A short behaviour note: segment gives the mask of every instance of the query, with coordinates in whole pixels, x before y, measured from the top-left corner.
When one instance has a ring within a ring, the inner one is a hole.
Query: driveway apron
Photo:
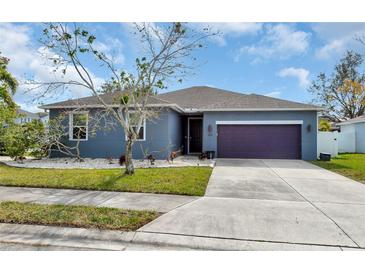
[[[207,237],[262,242],[298,244],[323,246],[360,247],[365,248],[364,218],[365,214],[365,186],[349,179],[300,160],[260,160],[238,159],[218,159],[208,185],[205,197],[196,200],[177,208],[158,218],[140,229],[141,232],[188,236],[193,237]]]

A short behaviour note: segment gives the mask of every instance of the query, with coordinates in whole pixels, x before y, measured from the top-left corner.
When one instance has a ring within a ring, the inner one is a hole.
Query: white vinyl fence
[[[339,153],[349,152],[352,153],[356,152],[356,142],[355,131],[351,131],[349,132],[343,132],[339,133],[338,140],[338,147]]]
[[[320,153],[329,153],[333,157],[337,156],[339,151],[338,146],[338,137],[339,133],[336,131],[332,132],[318,132],[317,145],[317,151],[318,157]]]
[[[338,153],[351,152],[355,152],[355,132],[344,132],[346,133],[340,132],[335,131],[333,132],[318,132],[317,147],[317,154],[324,153],[330,153],[332,157],[337,157]]]

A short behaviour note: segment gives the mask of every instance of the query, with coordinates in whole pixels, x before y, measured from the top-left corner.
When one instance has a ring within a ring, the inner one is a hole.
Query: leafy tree
[[[196,59],[192,53],[197,49],[202,47],[202,41],[213,34],[207,27],[201,30],[190,29],[187,24],[177,23],[167,23],[159,25],[144,23],[134,25],[134,35],[139,39],[143,56],[135,59],[135,66],[133,71],[127,72],[124,68],[118,67],[109,55],[99,50],[95,45],[96,37],[88,31],[79,27],[75,24],[56,24],[50,23],[43,31],[43,44],[51,53],[49,58],[54,65],[54,69],[66,74],[68,69],[72,68],[77,74],[78,78],[71,81],[64,80],[45,83],[32,83],[43,91],[42,96],[48,93],[56,93],[68,87],[81,86],[89,90],[97,99],[102,109],[122,127],[126,136],[125,163],[126,167],[125,174],[134,174],[132,148],[139,135],[144,120],[151,120],[158,117],[160,109],[149,105],[151,97],[164,88],[167,82],[173,80],[180,82],[193,69]],[[86,61],[94,61],[98,62],[104,73],[110,77],[100,89],[94,83],[91,71],[86,66]],[[109,106],[103,99],[102,93],[113,93],[115,97],[115,104]]]
[[[326,132],[330,131],[331,127],[330,123],[327,120],[321,119],[319,123],[319,131],[324,131]]]
[[[3,129],[4,131],[6,127],[14,122],[14,120],[16,117],[16,110],[14,109],[10,109],[0,102],[0,136]]]
[[[8,58],[2,56],[0,51],[0,155],[4,153],[4,145],[1,141],[2,140],[1,136],[3,136],[5,132],[7,127],[13,123],[16,116],[16,105],[12,99],[12,96],[16,91],[18,84],[17,80],[8,72],[7,67],[9,60]]]
[[[8,72],[7,68],[8,62],[9,64],[9,59],[0,55],[0,101],[3,105],[4,106],[15,109],[16,105],[12,99],[12,95],[14,95],[16,91],[18,84],[17,80]]]
[[[30,152],[31,155],[38,158],[44,156],[44,152],[42,144],[38,142],[39,138],[45,134],[45,130],[43,124],[39,121],[34,120],[28,123],[20,125],[15,123],[8,126],[1,137],[1,140],[4,145],[5,153],[16,160],[22,160],[27,152]]]
[[[13,100],[11,96],[15,94],[18,84],[17,80],[8,72],[7,67],[9,60],[8,58],[2,56],[0,51],[0,130],[4,128],[4,126],[12,122],[16,115],[16,105]]]
[[[320,73],[309,88],[309,91],[316,96],[316,101],[322,105],[325,109],[325,114],[330,116],[337,120],[350,119],[363,115],[365,110],[365,74],[359,71],[360,67],[363,63],[363,57],[359,54],[352,51],[347,51],[345,55],[335,67],[334,72],[329,76],[324,73]]]
[[[45,126],[44,125],[41,121],[37,120],[32,120],[32,121],[26,124],[25,127],[25,132],[28,140],[27,149],[28,150],[30,155],[38,159],[47,156],[48,152],[47,147],[45,144],[40,141],[46,134]]]
[[[9,126],[1,137],[1,140],[4,146],[5,153],[9,156],[15,160],[22,159],[24,156],[27,150],[27,140],[25,137],[24,133],[24,129],[22,125],[14,124],[10,126]]]

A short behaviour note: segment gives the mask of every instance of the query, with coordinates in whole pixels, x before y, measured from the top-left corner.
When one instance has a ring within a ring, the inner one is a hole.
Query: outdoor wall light
[[[211,124],[209,124],[208,127],[208,136],[212,136],[213,128]]]
[[[306,128],[307,130],[307,132],[311,132],[311,126],[312,128],[311,124],[308,124]]]

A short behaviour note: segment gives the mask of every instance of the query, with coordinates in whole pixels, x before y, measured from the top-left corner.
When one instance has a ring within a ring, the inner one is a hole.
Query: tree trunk
[[[129,137],[126,143],[126,148],[125,163],[126,167],[125,172],[125,174],[130,175],[134,174],[134,167],[132,159],[132,146],[133,144],[132,139],[131,141]]]

